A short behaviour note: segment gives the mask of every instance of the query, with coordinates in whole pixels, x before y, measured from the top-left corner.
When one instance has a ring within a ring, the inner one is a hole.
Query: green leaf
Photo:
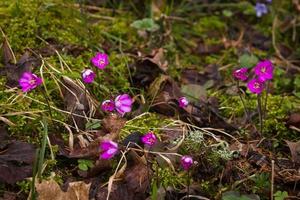
[[[144,30],[148,31],[153,32],[159,29],[159,25],[154,22],[152,18],[145,18],[141,20],[137,20],[133,22],[130,26],[135,28],[139,30]]]
[[[285,191],[281,192],[283,191],[278,191],[274,194],[275,200],[283,200],[289,196],[287,192]]]
[[[230,191],[223,193],[222,198],[222,200],[260,200],[259,196],[255,195],[256,194],[246,195],[241,195],[240,192],[236,191]]]
[[[200,97],[206,97],[207,94],[205,89],[204,86],[193,84],[186,84],[188,85],[184,85],[181,87],[181,91],[188,99],[189,100],[193,102],[194,102],[200,99]]]
[[[88,130],[92,130],[99,129],[101,126],[100,122],[97,120],[91,120],[87,122],[85,126],[86,129]]]
[[[80,170],[85,171],[89,170],[88,169],[88,166],[84,163],[80,163],[78,166]]]
[[[256,56],[251,54],[252,55],[248,54],[243,54],[239,59],[239,60],[241,67],[245,67],[250,68],[256,65],[258,61],[258,58]]]

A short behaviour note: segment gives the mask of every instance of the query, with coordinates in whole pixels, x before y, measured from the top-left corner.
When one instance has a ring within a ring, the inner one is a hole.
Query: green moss
[[[174,188],[179,189],[183,187],[183,186],[187,184],[187,174],[184,172],[182,172],[178,173],[171,170],[170,168],[166,167],[163,168],[157,167],[157,164],[154,164],[153,169],[155,169],[155,172],[153,172],[157,175],[153,177],[153,181],[155,180],[158,175],[158,177],[159,183],[164,187],[172,186]]]
[[[125,138],[128,134],[134,132],[139,131],[137,132],[145,133],[149,131],[149,130],[153,130],[159,136],[160,131],[159,129],[171,123],[173,121],[170,119],[165,118],[160,115],[153,113],[149,113],[147,112],[127,122],[123,129],[121,131],[120,135],[121,139]]]
[[[207,34],[211,34],[211,32],[217,33],[215,32],[223,33],[226,29],[226,25],[222,19],[217,16],[208,16],[210,17],[205,17],[201,18],[195,23],[193,28],[194,34],[196,34],[203,37],[204,36]]]

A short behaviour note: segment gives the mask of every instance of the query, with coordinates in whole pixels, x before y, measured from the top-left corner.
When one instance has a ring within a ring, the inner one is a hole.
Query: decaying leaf
[[[160,74],[164,74],[167,69],[168,63],[164,59],[163,53],[163,49],[161,48],[159,49],[153,50],[152,54],[147,56],[143,57],[137,61],[134,67],[132,67],[133,79],[133,85],[137,86],[138,87],[148,87],[159,75]]]
[[[119,200],[121,196],[122,198],[123,199],[130,200],[134,200],[145,199],[147,196],[147,190],[149,185],[148,172],[147,166],[142,163],[137,163],[132,166],[127,168],[124,173],[124,177],[122,181],[115,181],[112,186],[110,195],[109,199],[112,200]],[[106,200],[108,188],[107,187],[101,188],[101,186],[100,186],[96,195],[96,200]]]
[[[34,161],[35,153],[35,149],[33,145],[24,142],[18,141],[10,141],[4,128],[0,128],[0,183],[6,183],[13,184],[18,181],[22,180],[32,175],[32,166]]]
[[[89,198],[89,192],[90,184],[87,184],[81,181],[77,182],[73,182],[69,183],[69,186],[66,192],[62,191],[59,185],[53,180],[48,180],[50,181],[43,181],[40,183],[36,182],[36,189],[38,193],[38,200],[88,200]]]
[[[292,158],[293,161],[297,163],[300,163],[300,141],[296,142],[294,142],[286,141],[287,144],[290,150]]]

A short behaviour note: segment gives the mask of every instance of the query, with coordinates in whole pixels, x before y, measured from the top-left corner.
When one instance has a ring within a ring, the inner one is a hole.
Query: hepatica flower
[[[96,56],[92,58],[91,61],[93,65],[100,69],[103,69],[109,64],[108,55],[104,53],[98,53],[95,55]]]
[[[178,101],[180,107],[182,108],[186,107],[189,103],[188,99],[185,97],[180,97]]]
[[[273,78],[273,72],[274,68],[270,60],[263,60],[265,61],[261,61],[254,67],[254,71],[255,73],[261,81],[264,81],[269,80]]]
[[[30,72],[24,72],[19,80],[19,84],[21,87],[23,92],[28,92],[32,90],[38,86],[41,85],[42,81],[42,79],[38,77],[38,76]]]
[[[256,3],[255,9],[256,11],[256,15],[257,17],[261,17],[263,15],[268,13],[268,9],[266,5],[267,4],[261,3]]]
[[[119,114],[120,113],[123,116],[125,113],[130,112],[132,107],[133,101],[131,97],[127,94],[121,94],[123,95],[118,95],[115,99],[115,108]]]
[[[152,146],[157,142],[157,139],[154,133],[150,131],[151,132],[146,133],[145,135],[141,137],[141,141],[146,145],[151,147]]]
[[[233,72],[234,79],[235,78],[238,80],[246,81],[248,78],[248,74],[247,76],[248,70],[247,68],[241,68],[236,70]]]
[[[193,160],[191,156],[185,155],[186,156],[182,156],[181,159],[181,164],[184,169],[185,170],[189,170],[193,164]]]
[[[247,85],[248,88],[252,93],[259,94],[263,91],[264,87],[264,82],[259,79],[253,79],[249,81]]]
[[[88,69],[86,69],[82,72],[82,76],[83,82],[88,84],[93,82],[95,78],[96,75],[95,74],[92,70]]]
[[[106,141],[102,141],[100,145],[100,148],[102,152],[101,151],[100,158],[103,159],[107,160],[113,157],[118,151],[118,144],[112,141],[108,140]]]
[[[115,108],[115,104],[113,100],[107,100],[103,101],[101,105],[101,108],[103,111],[107,111],[112,112]]]

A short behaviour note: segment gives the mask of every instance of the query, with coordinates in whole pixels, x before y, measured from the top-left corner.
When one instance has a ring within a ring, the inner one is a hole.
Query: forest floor
[[[287,1],[275,0],[271,1],[223,0],[142,1],[70,0],[0,0],[0,45],[2,54],[0,62],[0,199],[66,199],[128,200],[151,199],[216,199],[229,200],[300,199],[300,102],[300,0]],[[257,66],[264,60],[270,61],[273,70],[271,79],[262,81],[262,91],[253,94],[249,83],[255,76]],[[131,110],[123,115],[118,109],[112,112],[103,111],[102,101],[113,100],[121,94],[128,94],[133,102]],[[42,79],[42,83],[28,92],[22,92],[19,81],[25,72],[33,73]],[[105,141],[114,141],[118,146],[118,152],[110,159],[101,158],[105,149],[99,146]],[[109,64],[103,69],[96,68],[90,61],[98,52],[108,54]],[[88,85],[82,78],[83,69],[93,69],[96,79]],[[146,133],[153,133],[157,139],[153,146],[145,145],[141,139]],[[246,80],[238,81],[232,72],[241,68],[247,68]],[[181,159],[183,155],[192,156],[192,166],[184,170]],[[180,101],[183,96],[188,100],[188,105],[181,106]]]

